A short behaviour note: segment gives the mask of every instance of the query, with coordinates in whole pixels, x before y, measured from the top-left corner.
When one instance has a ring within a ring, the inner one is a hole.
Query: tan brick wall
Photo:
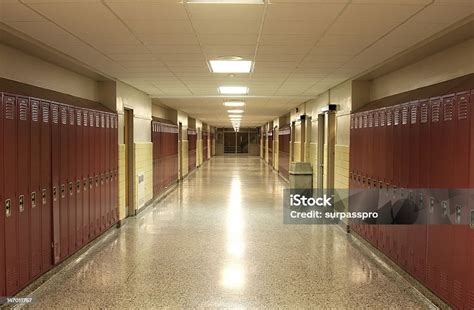
[[[125,194],[126,187],[125,182],[125,144],[119,144],[119,182],[118,187],[119,185],[119,219],[122,220],[126,217]]]
[[[153,144],[150,142],[143,142],[134,144],[135,159],[135,163],[134,190],[134,201],[135,209],[139,208],[138,207],[138,175],[144,173],[145,191],[145,203],[149,201],[153,198]]]

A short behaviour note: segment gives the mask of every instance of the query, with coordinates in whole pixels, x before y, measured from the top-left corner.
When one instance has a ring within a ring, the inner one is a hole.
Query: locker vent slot
[[[363,117],[363,128],[367,128],[368,123],[368,119],[367,114],[364,114]]]
[[[96,126],[94,127],[100,127],[100,120],[99,115],[96,115]]]
[[[390,110],[388,110],[386,114],[386,122],[387,126],[391,126],[392,124],[392,111]]]
[[[104,128],[105,128],[105,119],[103,115],[101,115],[100,122],[101,126],[99,127]]]
[[[20,102],[19,109],[19,119],[22,120],[27,120],[27,111],[28,107],[27,106],[27,102],[23,100]]]
[[[369,113],[368,122],[368,127],[372,128],[373,126],[373,117],[374,117],[372,113],[370,115]]]
[[[417,120],[417,110],[416,106],[412,106],[411,111],[411,124],[416,124]]]
[[[400,112],[397,108],[394,112],[394,125],[399,125],[400,123]]]
[[[47,104],[43,104],[42,115],[42,120],[44,123],[48,123],[49,121],[49,109]],[[56,120],[55,123],[59,122],[58,121],[57,116],[57,109],[53,108],[53,114],[54,112],[56,116]]]
[[[69,121],[70,125],[74,125],[74,112],[71,108],[69,111]]]
[[[14,115],[15,114],[14,110],[14,106],[13,102],[8,100],[5,104],[5,118],[13,120],[15,118]]]
[[[89,116],[89,121],[90,127],[94,127],[94,117],[92,113],[90,113]]]
[[[76,114],[77,121],[76,119],[76,121],[78,126],[81,126],[82,122],[82,116],[81,111],[77,111]]]
[[[108,115],[106,118],[106,128],[109,128],[110,124],[110,119]]]
[[[420,122],[423,123],[427,123],[428,121],[428,105],[422,105],[421,108],[421,118]]]
[[[404,125],[408,124],[408,107],[404,107],[402,110],[402,124]]]
[[[34,101],[32,101],[31,104],[31,113],[32,121],[37,122],[39,118],[39,109],[38,102]]]
[[[458,119],[460,120],[469,118],[468,117],[468,102],[464,100],[463,100],[458,103]]]
[[[438,103],[436,103],[432,105],[431,112],[431,122],[439,122],[440,118],[440,104]]]
[[[453,120],[453,106],[452,102],[446,102],[444,106],[444,121],[449,121]]]
[[[66,108],[62,107],[61,110],[61,124],[66,125],[67,123],[67,113]]]
[[[385,126],[386,122],[386,118],[385,111],[381,111],[380,114],[380,126]]]
[[[88,112],[86,111],[84,111],[83,116],[83,122],[84,126],[88,126]]]
[[[379,120],[380,116],[378,112],[376,114],[375,112],[374,119],[374,126],[377,127],[379,126]]]

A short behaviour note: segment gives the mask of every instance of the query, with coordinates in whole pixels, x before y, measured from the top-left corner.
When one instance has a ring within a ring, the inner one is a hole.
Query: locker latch
[[[88,185],[87,179],[84,179],[83,182],[83,191],[87,191],[87,183]]]
[[[473,230],[474,228],[474,208],[472,211],[471,209],[470,216],[470,226]]]
[[[73,194],[73,183],[71,182],[69,182],[69,193],[71,197]]]
[[[42,192],[42,203],[44,206],[47,202],[46,193],[46,189],[43,189]]]
[[[5,211],[6,217],[10,217],[11,215],[11,201],[12,200],[9,199],[5,200]]]
[[[32,192],[31,195],[31,207],[34,208],[36,207],[36,192]]]
[[[418,209],[421,210],[424,208],[424,204],[423,202],[424,198],[423,193],[420,193],[419,196],[419,205]]]
[[[110,182],[109,181],[109,173],[106,173],[105,178],[106,183]]]
[[[76,192],[79,193],[80,193],[81,183],[80,181],[76,181]]]
[[[104,177],[103,173],[100,177],[100,184],[103,185],[104,183]]]
[[[98,187],[99,185],[99,178],[97,175],[95,181],[95,186]]]
[[[448,216],[448,201],[442,201],[442,206],[443,216],[446,216],[444,217]]]
[[[62,184],[61,187],[61,198],[65,198],[65,184]]]
[[[461,211],[462,207],[460,205],[456,205],[455,210],[455,222],[456,224],[460,224],[461,222]]]
[[[393,186],[393,198],[396,199],[397,197],[397,186]]]
[[[20,195],[19,198],[19,211],[21,214],[24,210],[24,195]]]
[[[371,178],[368,178],[367,180],[367,184],[369,189],[371,188]]]
[[[433,197],[430,197],[430,206],[429,210],[431,214],[432,212],[433,214],[434,208],[435,201]]]
[[[89,188],[92,189],[93,185],[93,179],[91,176],[89,179]]]

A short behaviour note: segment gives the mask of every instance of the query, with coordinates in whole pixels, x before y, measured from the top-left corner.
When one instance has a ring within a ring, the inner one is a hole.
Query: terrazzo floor
[[[410,284],[398,276],[387,266],[371,258],[366,251],[339,227],[327,225],[284,225],[282,217],[282,191],[287,185],[259,159],[254,157],[215,157],[189,177],[162,201],[148,208],[121,228],[115,230],[36,290],[33,295],[36,302],[28,307],[38,309],[51,309],[108,308],[112,309],[187,308],[271,308],[386,308],[403,309],[428,308],[429,304],[416,292]]]

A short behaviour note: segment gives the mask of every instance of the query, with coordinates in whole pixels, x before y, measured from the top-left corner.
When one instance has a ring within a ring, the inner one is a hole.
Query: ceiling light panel
[[[250,73],[252,69],[252,61],[242,60],[234,61],[236,60],[212,60],[209,62],[210,66],[213,73]]]
[[[212,4],[264,4],[264,0],[188,0],[185,2],[189,3],[193,3]]]
[[[235,109],[236,110],[228,110],[228,113],[237,113],[237,114],[245,112],[243,110],[239,110]]]
[[[249,90],[249,88],[248,87],[240,86],[220,86],[218,89],[220,94],[229,95],[243,95],[248,94]]]
[[[241,101],[225,101],[224,104],[224,106],[231,107],[240,107],[245,106],[245,102]]]

